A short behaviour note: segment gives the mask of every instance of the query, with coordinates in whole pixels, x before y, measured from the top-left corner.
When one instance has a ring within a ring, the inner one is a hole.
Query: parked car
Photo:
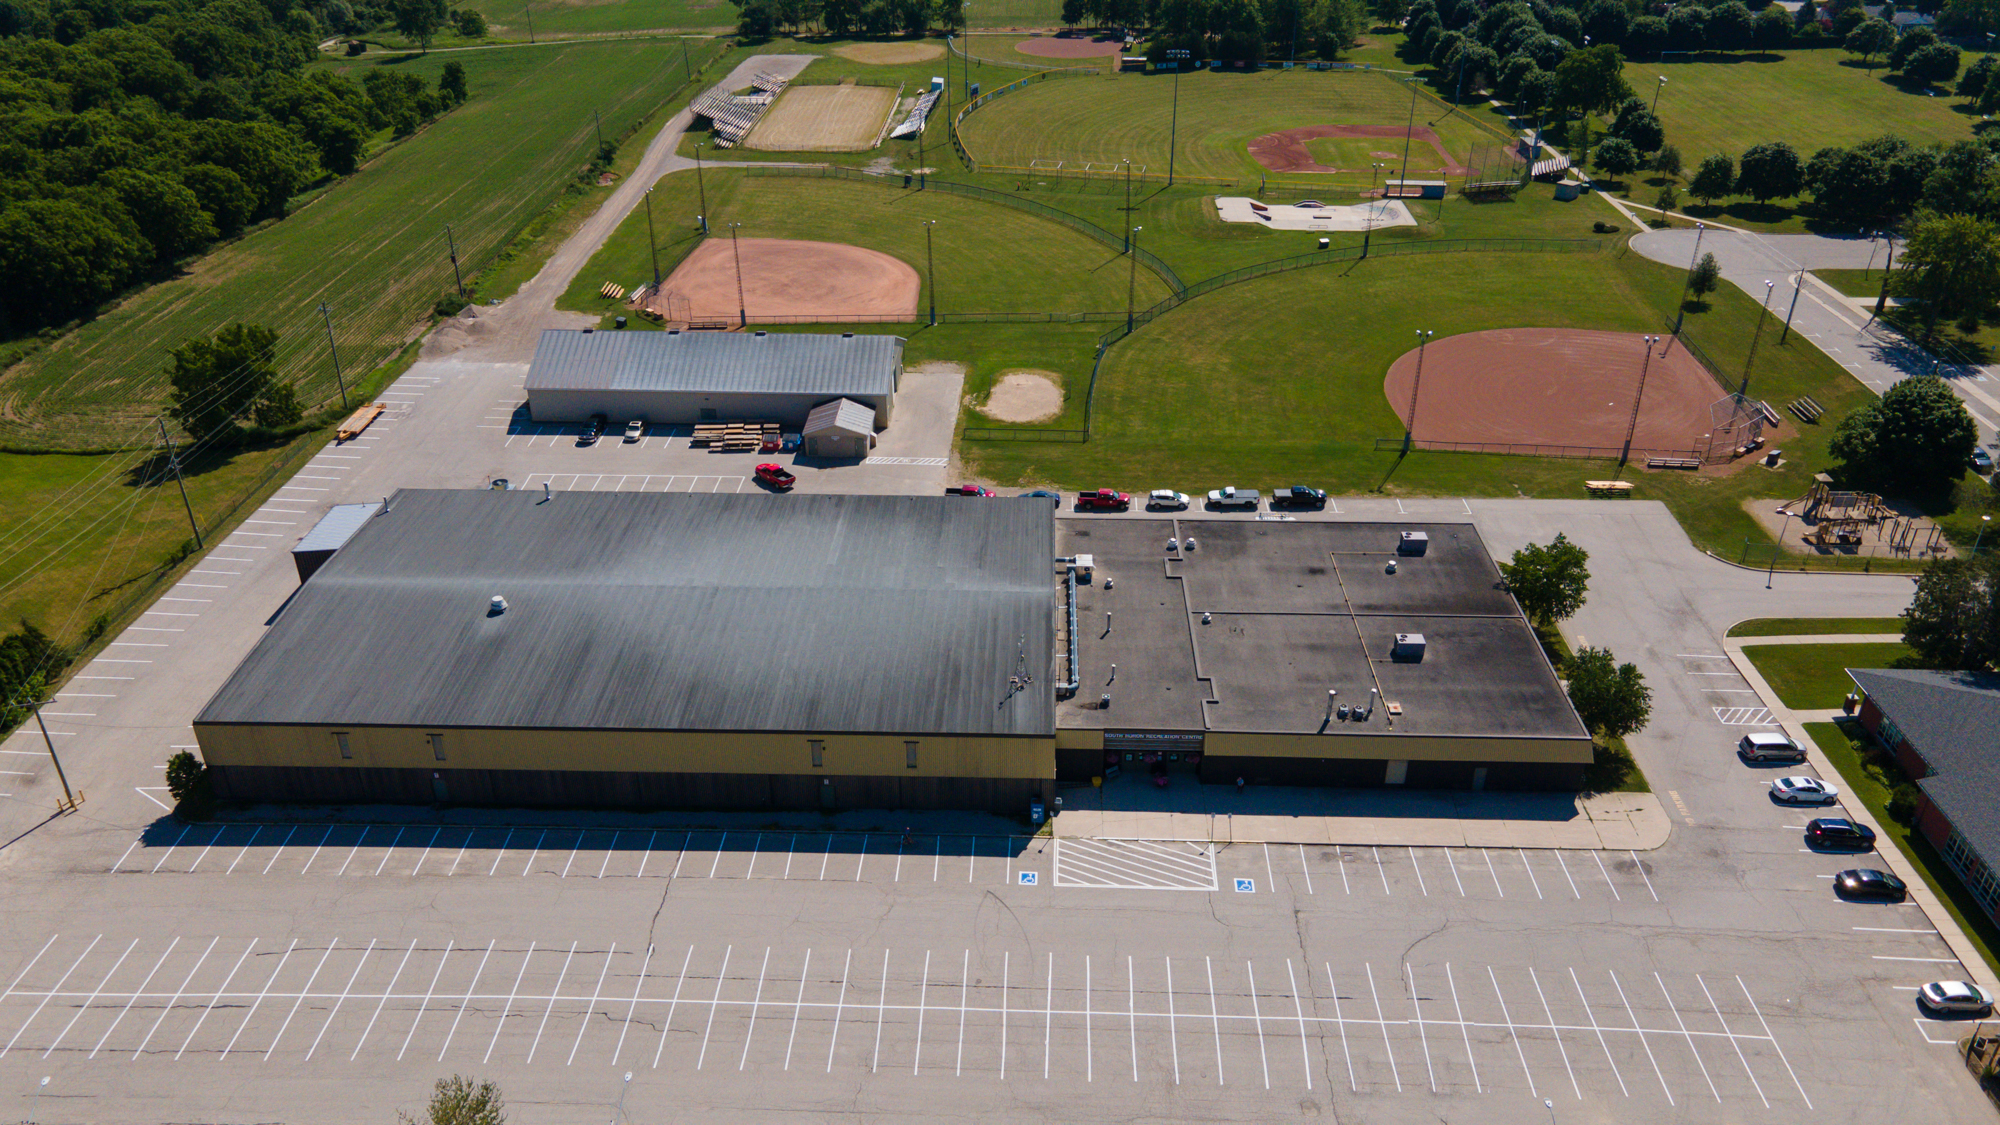
[[[1325,491],[1303,485],[1294,485],[1287,487],[1274,489],[1271,499],[1271,506],[1322,507],[1326,504],[1327,498]]]
[[[1809,845],[1818,847],[1848,849],[1865,851],[1873,849],[1876,838],[1872,829],[1843,818],[1816,818],[1808,822],[1804,837]]]
[[[1818,779],[1804,776],[1791,776],[1777,779],[1770,784],[1771,797],[1781,802],[1791,804],[1830,804],[1838,798],[1838,788]]]
[[[760,444],[759,452],[767,454],[782,451],[782,437],[766,437]]]
[[[1745,735],[1738,741],[1738,754],[1747,761],[1780,761],[1803,762],[1806,757],[1805,750],[1788,736],[1781,733],[1760,732]]]
[[[1836,890],[1844,897],[1862,899],[1878,899],[1890,902],[1901,902],[1907,897],[1907,885],[1893,874],[1873,869],[1852,869],[1838,873],[1834,879]]]
[[[1255,490],[1238,489],[1230,485],[1207,493],[1207,501],[1218,508],[1238,508],[1248,510],[1256,510],[1260,503],[1260,493]]]
[[[623,442],[628,443],[634,443],[640,441],[644,434],[646,423],[641,419],[635,419],[628,422],[624,432]]]
[[[1994,995],[1980,986],[1964,981],[1935,981],[1923,985],[1918,991],[1918,999],[1930,1012],[1945,1013],[1970,1013],[1984,1015],[1991,1011],[1994,1003]]]
[[[599,413],[590,416],[585,429],[579,438],[579,445],[590,446],[596,444],[608,425],[608,419],[606,415]]]
[[[1061,497],[1059,493],[1045,489],[1037,489],[1021,494],[1022,498],[1041,498],[1054,500],[1060,503]]]
[[[1100,489],[1079,493],[1077,500],[1077,507],[1082,510],[1115,511],[1123,511],[1129,508],[1131,501],[1130,495],[1111,489]]]
[[[1191,499],[1185,494],[1169,489],[1157,489],[1150,492],[1147,499],[1147,508],[1159,510],[1186,510]]]
[[[958,486],[946,486],[945,495],[977,496],[990,498],[998,495],[991,490],[974,484],[965,484]]]
[[[796,484],[796,477],[777,463],[762,463],[755,466],[755,480],[776,490],[789,490]]]
[[[1976,446],[1969,458],[1970,465],[1974,471],[1983,474],[1991,472],[1994,467],[1994,460],[1984,447]]]

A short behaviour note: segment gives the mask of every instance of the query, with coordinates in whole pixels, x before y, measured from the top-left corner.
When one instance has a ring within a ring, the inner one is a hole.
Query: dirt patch
[[[1410,167],[1411,173],[1462,175],[1467,170],[1448,153],[1434,130],[1420,125],[1409,131],[1406,127],[1389,125],[1326,125],[1300,128],[1267,134],[1251,141],[1248,147],[1250,156],[1269,171],[1284,173],[1326,173],[1357,170],[1324,166],[1314,160],[1306,145],[1307,141],[1323,138],[1394,138],[1401,141],[1407,135],[1417,142],[1428,146],[1435,154],[1438,164],[1433,167]]]
[[[597,181],[598,186],[608,186],[619,180],[619,174],[611,171],[606,171],[599,174]]]
[[[647,307],[670,321],[726,320],[734,324],[742,307],[751,321],[760,323],[804,317],[838,321],[898,321],[915,320],[920,282],[918,273],[899,259],[877,251],[847,244],[743,237],[734,247],[728,238],[710,238],[697,247],[667,278],[660,293],[648,298]],[[739,306],[736,255],[741,257],[743,303]]]
[[[983,403],[975,408],[988,417],[1005,422],[1037,422],[1056,417],[1062,412],[1064,398],[1061,376],[1055,373],[1031,369],[1018,369],[1002,373]]]
[[[1656,345],[1648,365],[1643,337],[1633,333],[1524,328],[1467,333],[1437,340],[1423,348],[1421,385],[1414,421],[1414,438],[1430,447],[1485,446],[1496,452],[1556,454],[1586,446],[1616,458],[1623,445],[1643,367],[1646,378],[1631,454],[1688,456],[1706,448],[1710,405],[1726,395],[1705,367],[1684,349],[1668,342],[1663,356]],[[1397,414],[1408,426],[1420,354],[1415,349],[1397,358],[1384,379],[1384,393]]]
[[[892,87],[845,84],[830,86],[791,86],[746,138],[745,147],[768,151],[864,151],[875,147],[896,105],[898,90]]]
[[[1016,43],[1014,49],[1023,54],[1038,57],[1069,59],[1102,57],[1122,54],[1125,42],[1119,38],[1097,38],[1081,36],[1037,37]]]
[[[880,65],[898,65],[915,63],[943,57],[945,51],[942,45],[928,42],[905,43],[856,43],[833,48],[833,54],[862,63]]]

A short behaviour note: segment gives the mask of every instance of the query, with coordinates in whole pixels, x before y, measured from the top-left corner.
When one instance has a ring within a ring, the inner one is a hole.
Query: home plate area
[[[1152,840],[1103,838],[1068,838],[1055,841],[1054,883],[1059,887],[1077,887],[1217,891],[1216,845],[1202,841]]]

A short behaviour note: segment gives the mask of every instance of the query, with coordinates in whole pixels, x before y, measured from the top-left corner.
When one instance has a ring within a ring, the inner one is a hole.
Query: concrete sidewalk
[[[1139,777],[1114,780],[1105,790],[1073,790],[1064,794],[1064,808],[1053,824],[1059,837],[1129,838],[1312,844],[1363,844],[1409,846],[1654,850],[1666,844],[1672,825],[1658,798],[1649,792],[1590,795],[1449,791],[1334,790],[1252,787],[1240,793],[1227,786],[1207,786],[1177,777],[1168,789],[1155,791]],[[1141,807],[1157,798],[1159,807]]]

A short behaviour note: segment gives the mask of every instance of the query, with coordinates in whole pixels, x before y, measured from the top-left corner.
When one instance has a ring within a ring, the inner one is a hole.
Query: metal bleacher
[[[788,78],[761,72],[752,78],[754,93],[734,95],[720,86],[712,88],[696,99],[691,108],[696,117],[706,117],[711,121],[717,147],[731,147],[742,142],[764,113],[788,85]]]

